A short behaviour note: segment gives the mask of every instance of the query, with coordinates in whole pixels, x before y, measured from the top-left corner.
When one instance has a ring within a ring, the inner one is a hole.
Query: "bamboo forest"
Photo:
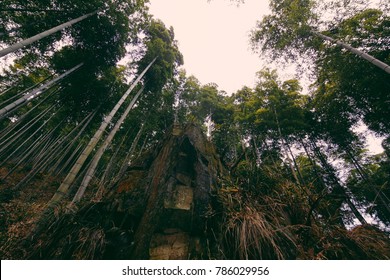
[[[269,61],[269,67],[259,67],[256,82],[229,94],[215,83],[202,84],[194,75],[187,74],[174,29],[151,14],[148,0],[0,0],[0,259],[143,260],[187,260],[269,259],[274,260],[390,260],[390,3],[386,0],[269,0],[269,13],[255,22],[247,35],[248,49]],[[281,73],[290,62],[296,65],[297,75],[286,80]],[[226,0],[226,5],[246,5],[245,1]],[[369,135],[379,140],[374,150]]]

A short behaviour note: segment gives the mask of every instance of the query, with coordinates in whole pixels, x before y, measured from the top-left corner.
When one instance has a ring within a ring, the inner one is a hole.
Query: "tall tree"
[[[167,29],[162,21],[158,20],[152,19],[145,30],[146,36],[145,40],[146,52],[138,64],[139,69],[143,69],[147,65],[149,61],[155,57],[157,57],[156,63],[145,76],[145,92],[151,92],[155,94],[159,93],[169,80],[173,78],[177,70],[177,67],[183,64],[183,59],[182,55],[179,51],[174,36],[174,32],[173,28]]]
[[[109,115],[105,119],[95,134],[91,139],[89,143],[77,161],[74,165],[69,173],[55,194],[49,202],[48,201],[47,207],[49,211],[58,204],[67,193],[70,187],[74,181],[80,170],[90,154],[100,139],[104,131],[120,107],[124,102],[128,96],[144,75],[156,60],[155,58],[144,70],[137,78],[129,88],[111,111]]]
[[[36,35],[20,42],[6,48],[2,50],[0,50],[0,57],[2,57],[8,54],[16,51],[19,49],[29,45],[56,32],[61,30],[72,25],[89,17],[97,13],[93,12],[82,16],[67,22],[43,32]]]
[[[350,51],[390,74],[390,66],[384,62],[377,59],[369,54],[341,41],[333,38],[318,31],[318,26],[319,16],[315,11],[316,1],[310,0],[274,0],[270,2],[272,14],[264,17],[258,24],[256,28],[253,32],[251,39],[255,49],[260,45],[263,51],[269,50],[273,57],[285,56],[291,59],[297,56],[297,54],[309,54],[318,49],[319,41],[312,37],[317,37],[335,44]]]
[[[110,144],[124,121],[133,107],[139,96],[142,93],[143,89],[142,87],[138,92],[133,98],[120,118],[117,122],[112,130],[96,153],[90,165],[87,170],[87,171],[79,188],[72,201],[72,204],[79,202],[83,195],[84,195],[85,191],[93,177],[97,166],[103,154],[106,149]]]
[[[37,97],[38,96],[47,89],[49,88],[75,71],[80,68],[83,64],[78,64],[78,65],[70,69],[64,73],[48,82],[33,90],[27,94],[3,108],[0,111],[0,119],[2,118],[8,113],[22,104],[33,98]]]

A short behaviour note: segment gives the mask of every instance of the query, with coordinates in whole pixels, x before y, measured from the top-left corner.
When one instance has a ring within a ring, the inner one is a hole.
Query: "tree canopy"
[[[259,69],[255,85],[244,87],[229,95],[215,83],[202,84],[196,77],[188,75],[182,67],[184,61],[173,29],[148,13],[148,1],[137,0],[49,1],[24,1],[4,0],[0,5],[0,44],[4,48],[86,14],[93,13],[79,21],[17,50],[5,58],[0,78],[0,252],[8,258],[103,258],[109,256],[117,258],[152,257],[160,241],[170,234],[195,243],[193,258],[268,259],[389,259],[390,205],[389,165],[390,147],[390,83],[389,74],[372,62],[374,58],[387,66],[390,62],[390,16],[384,4],[366,7],[359,1],[270,0],[271,13],[259,21],[251,34],[251,46],[284,64],[299,60],[311,64],[311,87],[305,91],[299,77],[282,79],[278,71],[270,68]],[[370,134],[381,138],[383,150],[374,154],[368,150]],[[328,5],[341,8],[334,15]],[[12,234],[15,224],[19,234]],[[24,236],[23,243],[16,236]],[[30,222],[34,228],[25,228]],[[15,244],[15,250],[6,244]]]

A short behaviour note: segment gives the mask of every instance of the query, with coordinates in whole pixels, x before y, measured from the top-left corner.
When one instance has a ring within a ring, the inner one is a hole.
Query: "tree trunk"
[[[20,166],[22,162],[34,152],[39,145],[42,140],[43,137],[44,139],[43,135],[40,135],[31,145],[31,147],[26,149],[26,154],[8,171],[6,175],[1,178],[0,177],[0,181],[4,181],[10,175]],[[0,164],[1,167],[3,165],[1,164]]]
[[[14,131],[23,120],[27,118],[28,115],[34,111],[34,110],[47,101],[47,99],[51,96],[52,92],[51,94],[50,94],[44,98],[33,107],[27,111],[27,112],[22,115],[18,117],[16,121],[8,125],[5,129],[0,132],[0,141],[1,141],[13,131]],[[57,88],[53,93],[55,93],[59,90]]]
[[[114,164],[117,168],[119,165],[120,159],[118,156],[123,149],[123,146],[126,140],[128,140],[128,137],[130,133],[131,129],[128,129],[126,133],[122,138],[121,142],[116,148],[108,163],[105,167],[105,169],[102,175],[99,180],[99,186],[98,190],[102,188],[112,180],[112,174],[114,167],[113,168]]]
[[[97,13],[97,11],[90,13],[67,22],[45,31],[29,38],[13,45],[0,51],[0,57],[2,57],[12,52],[14,52],[37,41],[50,35],[65,28],[70,26],[87,18]]]
[[[116,180],[118,180],[123,176],[126,171],[126,170],[130,163],[131,158],[134,152],[136,147],[138,144],[139,140],[144,128],[144,123],[142,123],[140,128],[137,133],[136,137],[135,137],[131,146],[124,160],[116,177]]]
[[[105,119],[90,141],[89,143],[74,165],[71,170],[62,183],[52,198],[47,204],[47,208],[51,209],[57,205],[68,192],[69,189],[83,165],[97,144],[106,128],[120,107],[124,102],[127,98],[130,93],[138,83],[155,61],[156,57],[145,69],[139,76],[125,93],[115,106],[110,113]]]
[[[291,149],[289,141],[286,138],[285,140],[286,146],[291,156],[295,169],[297,172],[298,177],[301,184],[305,185],[306,184],[301,172],[299,166],[296,161],[295,157]]]
[[[288,151],[287,147],[286,147],[287,145],[284,140],[284,138],[282,135],[278,117],[277,118],[277,113],[275,108],[273,108],[273,111],[274,113],[277,126],[277,128],[281,142],[282,147],[287,158],[288,163],[293,176],[295,180],[298,185],[301,185],[301,183],[293,166],[293,164]]]
[[[355,168],[355,169],[358,173],[364,182],[369,182],[369,178],[366,172],[354,155],[352,153],[349,148],[350,147],[346,147],[346,153],[347,153]],[[386,203],[386,199],[385,199],[383,194],[382,191],[378,190],[377,191],[374,187],[374,193],[375,191],[377,198],[378,196],[380,200],[383,205],[386,209],[389,215],[390,215],[390,209],[388,201]]]
[[[0,96],[4,95],[5,94],[9,91],[15,88],[16,87],[11,87],[7,89],[6,89],[2,92],[0,92]]]
[[[390,66],[383,62],[373,57],[372,56],[353,47],[340,41],[327,36],[319,32],[315,31],[311,31],[311,33],[316,35],[323,39],[331,42],[337,44],[337,45],[342,47],[361,57],[376,66],[388,73],[390,74]]]
[[[37,87],[45,82],[49,79],[53,77],[53,75],[51,75],[45,78],[41,81],[23,90],[22,92],[18,93],[10,98],[8,99],[10,100],[27,92],[32,89]],[[14,88],[9,88],[9,89],[0,94],[0,96],[4,94]],[[0,104],[1,105],[2,105],[8,101],[6,100]]]
[[[0,154],[2,153],[16,142],[23,139],[21,136],[27,131],[30,129],[40,120],[54,108],[53,104],[51,107],[42,112],[25,125],[19,130],[10,136],[0,143],[1,148],[0,149]]]
[[[132,100],[121,117],[117,122],[114,127],[109,134],[102,145],[96,153],[77,192],[74,197],[70,205],[79,202],[94,175],[97,166],[105,150],[109,146],[120,127],[133,107],[139,96],[142,92],[144,88],[141,88]]]
[[[21,143],[23,144],[18,145],[18,147],[11,152],[0,164],[0,166],[4,164],[7,160],[13,157],[29,140],[33,138],[36,133],[40,132],[40,131],[49,121],[55,115],[51,115],[48,120],[44,121],[44,123],[38,128],[26,139]]]
[[[43,9],[25,8],[3,8],[5,9],[0,9],[0,12],[66,12],[65,10],[47,9]]]
[[[81,63],[76,66],[57,77],[45,84],[34,90],[30,93],[22,97],[0,110],[0,120],[6,116],[9,112],[15,109],[22,104],[26,102],[30,99],[39,96],[42,92],[50,87],[59,81],[78,69],[84,64],[82,63]]]
[[[333,169],[332,168],[324,157],[314,141],[315,140],[311,140],[311,142],[315,152],[317,155],[322,165],[327,171],[328,173],[331,177],[336,188],[342,193],[344,197],[346,202],[355,216],[360,222],[363,225],[367,224],[367,222],[358,210],[351,200],[349,195],[343,186],[339,183],[338,179],[335,175],[331,169]]]
[[[65,168],[66,168],[71,161],[73,157],[78,152],[73,152],[69,157],[69,153],[74,145],[78,140],[85,130],[96,114],[97,113],[97,109],[93,112],[92,112],[80,122],[81,123],[74,128],[74,129],[67,137],[72,135],[73,132],[77,131],[77,129],[81,127],[76,136],[74,136],[72,141],[66,145],[63,149],[64,151],[59,154],[62,154],[54,164],[48,171],[57,174],[61,174],[61,172],[58,172],[58,168],[63,161],[66,156],[67,158],[65,165],[64,163],[60,169],[61,170]],[[82,145],[80,142],[77,149],[75,150],[81,149]],[[66,139],[63,140],[66,141]]]

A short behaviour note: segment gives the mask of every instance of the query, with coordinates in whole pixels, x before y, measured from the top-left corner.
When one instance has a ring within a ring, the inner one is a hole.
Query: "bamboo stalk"
[[[2,101],[0,104],[0,106],[17,97],[22,95],[32,89],[38,86],[47,80],[51,77],[53,76],[51,74],[51,76],[46,78],[40,82],[35,84],[31,86],[19,93],[18,93],[15,95],[11,97],[6,100]],[[0,96],[2,95],[1,93]]]
[[[29,93],[8,105],[2,109],[0,109],[0,120],[3,118],[10,112],[29,100],[30,99],[35,98],[62,79],[78,69],[84,64],[82,63],[81,63],[74,67],[57,77],[52,80]]]
[[[10,158],[20,149],[32,138],[34,137],[34,135],[38,133],[47,123],[54,115],[53,115],[47,120],[26,139],[21,143],[23,144],[18,145],[18,147],[17,148],[13,150],[13,152],[9,154],[7,158],[0,163],[0,167],[2,165]]]
[[[157,58],[155,58],[144,70],[139,76],[125,93],[115,106],[110,113],[103,122],[100,127],[96,132],[85,149],[60,186],[57,191],[47,205],[47,211],[48,211],[57,205],[68,192],[69,189],[83,165],[97,144],[101,137],[104,131],[120,107],[124,102],[127,98],[130,93],[153,64]]]
[[[4,180],[14,172],[29,155],[34,152],[36,148],[39,144],[43,137],[43,135],[40,135],[32,144],[30,148],[26,150],[27,153],[15,164],[13,168],[10,169],[6,175],[1,178],[1,180]]]
[[[97,13],[97,11],[90,13],[64,23],[55,27],[38,34],[20,42],[10,46],[9,47],[2,50],[0,50],[0,57],[2,57],[8,54],[16,51],[37,41],[48,36],[61,30],[72,25],[85,19]]]
[[[54,105],[52,106],[41,113],[38,116],[32,123],[30,122],[24,126],[19,130],[5,140],[1,143],[0,142],[0,146],[3,146],[0,149],[0,153],[1,153],[18,140],[22,140],[22,137],[20,137],[24,134],[36,124],[41,119],[47,114],[54,108]],[[24,128],[28,125],[28,126],[25,130]]]
[[[383,62],[366,53],[338,40],[334,39],[319,32],[315,31],[310,31],[314,34],[325,40],[329,41],[338,45],[348,50],[357,55],[376,66],[388,73],[390,74],[390,66]]]
[[[79,132],[77,134],[69,144],[65,146],[65,150],[62,154],[62,155],[56,162],[49,171],[55,172],[56,174],[60,174],[60,172],[56,172],[56,171],[63,160],[69,153],[73,146],[79,139],[82,134],[85,130],[96,114],[97,110],[93,111],[95,112],[89,114],[77,127],[79,127],[83,125]],[[64,169],[68,165],[72,158],[73,158],[74,154],[72,154],[65,163],[65,165],[60,170]],[[80,147],[83,145],[79,144],[81,145]]]
[[[137,133],[136,137],[135,137],[131,146],[126,156],[116,177],[116,180],[118,180],[123,176],[126,171],[126,170],[130,163],[131,157],[132,157],[136,147],[138,144],[139,140],[144,128],[144,123],[142,123],[140,128]]]
[[[115,135],[133,107],[138,98],[143,90],[143,86],[133,98],[119,120],[117,122],[114,127],[109,134],[102,145],[96,153],[92,161],[80,186],[71,203],[72,204],[79,202],[83,195],[84,195],[85,191],[93,177],[97,166],[103,154],[106,149],[111,143]]]
[[[123,149],[124,144],[128,137],[129,132],[132,130],[128,129],[121,142],[116,149],[114,153],[111,157],[109,162],[105,168],[104,172],[99,181],[99,189],[104,187],[103,185],[107,182],[106,178],[111,178],[114,162],[117,163],[114,165],[118,166],[118,161],[120,160],[118,157],[119,152]]]
[[[54,94],[58,92],[59,90],[60,89],[56,89],[56,90],[48,95],[44,98],[37,104],[21,116],[14,122],[8,126],[0,132],[0,141],[3,139],[10,133],[15,129],[16,129],[19,124],[31,113],[42,104],[47,101],[48,98],[51,97],[51,94]]]
[[[340,184],[338,179],[334,173],[331,167],[314,141],[314,140],[311,139],[311,144],[315,153],[319,159],[322,165],[328,173],[330,175],[335,187],[343,193],[345,200],[353,213],[355,216],[360,222],[363,225],[367,224],[367,222],[351,200],[349,195],[344,187]]]

